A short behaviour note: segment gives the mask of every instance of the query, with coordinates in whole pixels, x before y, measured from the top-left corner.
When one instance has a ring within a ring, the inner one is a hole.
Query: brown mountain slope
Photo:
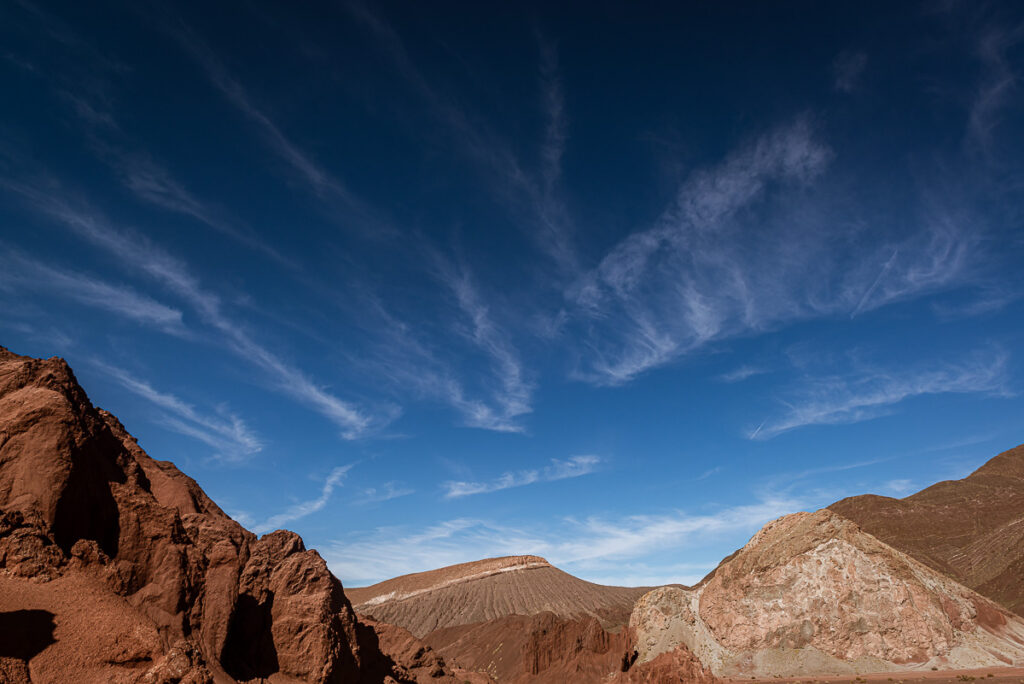
[[[579,579],[552,566],[545,559],[535,556],[511,556],[460,564],[436,570],[402,576],[367,587],[345,590],[356,611],[403,627],[420,638],[436,629],[482,622],[511,615],[531,615],[547,611],[566,618],[595,617],[607,628],[615,629],[626,622],[636,599],[648,589],[604,586]]]
[[[819,512],[788,515],[764,526],[742,549],[724,561],[706,581],[692,590],[664,586],[640,598],[629,622],[636,639],[639,664],[684,645],[718,676],[793,676],[938,668],[947,669],[1024,664],[1024,620],[863,531],[854,523],[824,508]]]
[[[502,684],[562,684],[566,682],[603,682],[625,684],[632,682],[710,684],[719,681],[683,646],[653,661],[632,667],[635,658],[632,637],[628,629],[612,634],[603,629],[595,618],[562,618],[548,612],[528,616],[514,615],[475,624],[439,629],[426,637],[425,641],[446,658],[465,668],[486,673]]]
[[[830,506],[832,510],[858,523],[865,531],[1024,616],[1024,444],[998,455],[963,480],[941,482],[903,499],[866,495],[844,499]]]
[[[193,481],[168,463],[150,459],[111,414],[94,408],[63,359],[39,360],[15,355],[0,346],[0,681],[10,684],[57,682],[229,683],[269,677],[278,682],[364,682],[432,680],[455,681],[440,659],[422,644],[412,649],[417,658],[404,667],[382,651],[381,644],[395,642],[388,631],[359,623],[337,579],[315,551],[307,550],[296,534],[280,530],[258,539],[224,514]]]

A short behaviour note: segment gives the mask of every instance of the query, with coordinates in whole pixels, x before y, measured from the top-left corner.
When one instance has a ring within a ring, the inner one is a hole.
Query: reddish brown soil
[[[963,480],[941,482],[903,499],[866,495],[844,499],[830,506],[832,510],[856,522],[866,531],[892,546],[1018,613],[1024,616],[1024,464],[1024,444],[998,455]]]
[[[894,673],[873,673],[854,676],[827,676],[788,678],[754,679],[743,679],[727,678],[722,681],[727,684],[795,684],[834,683],[857,684],[864,682],[891,682],[895,684],[910,684],[914,682],[927,682],[927,684],[962,684],[969,682],[992,684],[1024,684],[1024,668],[983,668],[985,669],[930,671]]]

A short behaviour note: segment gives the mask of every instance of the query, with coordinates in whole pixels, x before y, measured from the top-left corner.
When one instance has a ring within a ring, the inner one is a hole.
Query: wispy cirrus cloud
[[[677,559],[685,554],[689,556],[710,537],[728,534],[748,537],[765,523],[782,515],[802,509],[807,503],[791,497],[769,497],[744,505],[725,508],[713,513],[693,514],[682,511],[622,516],[593,516],[583,520],[565,519],[525,526],[506,524],[480,518],[460,518],[436,523],[419,530],[402,527],[379,528],[361,536],[336,541],[322,549],[331,570],[347,585],[367,584],[396,576],[489,557],[523,554],[539,554],[561,568],[590,579],[598,579],[611,584],[628,584],[635,571],[629,565],[655,551],[667,552],[674,558],[659,566],[645,563],[647,576],[659,575],[657,584],[686,581],[693,582],[714,566],[718,559],[709,557],[708,564],[689,568],[689,574],[680,574]]]
[[[5,253],[0,259],[0,283],[22,290],[43,291],[97,309],[104,310],[148,327],[172,334],[180,335],[185,333],[182,311],[151,298],[126,285],[112,283],[91,275],[57,268],[38,261],[16,251],[5,248]]]
[[[143,273],[189,304],[195,311],[200,320],[216,332],[219,340],[228,350],[264,371],[275,389],[314,409],[340,427],[344,438],[354,439],[364,435],[373,428],[389,422],[395,417],[397,408],[389,406],[372,415],[313,382],[306,374],[254,339],[245,327],[226,313],[221,297],[204,287],[186,265],[140,235],[115,229],[97,212],[85,206],[72,205],[63,199],[54,188],[38,187],[26,183],[0,178],[0,185],[19,195],[38,211],[56,221],[86,241],[118,258],[119,263],[126,268]]]
[[[376,210],[355,194],[346,183],[315,160],[288,136],[274,120],[255,100],[236,77],[231,73],[217,54],[190,28],[181,21],[167,19],[166,28],[184,50],[202,70],[214,87],[243,115],[257,128],[269,149],[295,172],[312,194],[336,208],[343,208],[348,224],[366,233],[368,225],[372,225],[372,234],[377,235],[392,231]]]
[[[263,446],[262,441],[241,418],[224,407],[217,407],[214,412],[200,411],[175,395],[157,390],[147,381],[139,378],[120,368],[95,360],[94,365],[108,377],[132,393],[152,403],[164,411],[159,422],[171,430],[198,440],[217,450],[216,456],[225,460],[238,462],[261,450]]]
[[[980,262],[982,224],[934,191],[917,197],[916,224],[902,233],[881,232],[869,222],[850,217],[833,228],[827,207],[832,200],[829,192],[816,192],[834,157],[811,118],[803,115],[732,151],[720,164],[694,172],[682,185],[674,202],[652,227],[628,235],[567,293],[576,306],[572,323],[585,342],[574,375],[596,385],[619,385],[717,341],[741,335],[753,335],[800,320],[846,314],[855,317],[887,305],[970,283]]]
[[[765,421],[747,436],[751,439],[769,439],[784,432],[805,426],[855,423],[885,415],[896,405],[908,399],[921,396],[948,393],[1006,395],[1006,371],[1010,355],[1003,350],[995,348],[975,353],[956,363],[949,362],[911,369],[862,368],[847,375],[831,375],[812,379],[793,390],[782,402],[785,407],[783,414]]]
[[[402,38],[386,18],[360,1],[356,0],[345,4],[352,17],[369,30],[375,39],[375,45],[387,55],[398,72],[427,105],[431,113],[444,128],[458,149],[483,171],[487,186],[494,196],[518,215],[525,218],[539,249],[555,261],[564,273],[574,276],[580,267],[572,239],[572,227],[569,214],[557,191],[567,130],[562,82],[559,75],[556,45],[541,34],[537,34],[540,56],[540,73],[541,105],[545,118],[544,135],[540,145],[541,169],[535,172],[521,159],[514,146],[484,123],[474,118],[431,81],[408,50]]]
[[[207,203],[201,200],[171,174],[169,170],[144,153],[128,151],[122,147],[95,140],[94,145],[98,154],[119,176],[126,188],[142,200],[160,208],[189,217],[253,250],[261,253],[282,265],[294,267],[294,263],[248,229],[227,218]]]
[[[349,464],[332,469],[322,484],[319,495],[315,498],[297,503],[290,507],[284,512],[270,517],[263,522],[251,525],[253,530],[259,535],[279,529],[283,526],[322,510],[328,504],[336,489],[342,485],[347,474],[355,464]]]
[[[395,482],[386,482],[379,486],[367,488],[363,489],[361,493],[352,503],[362,505],[383,502],[410,495],[416,492],[411,488],[405,487]]]
[[[967,129],[967,141],[985,152],[991,149],[993,133],[1000,122],[1000,116],[1007,103],[1019,87],[1020,75],[1013,69],[1007,51],[1024,39],[1024,23],[1014,27],[1000,26],[990,26],[981,35],[977,44],[977,55],[984,68],[984,76],[979,84],[969,110]]]
[[[718,376],[719,381],[727,383],[737,383],[758,375],[764,374],[770,372],[766,369],[756,366],[744,364],[732,370]]]
[[[493,492],[543,482],[549,482],[583,476],[594,472],[603,460],[593,455],[577,455],[564,460],[552,459],[551,464],[542,469],[507,472],[494,480],[483,482],[459,481],[450,481],[443,484],[445,498],[449,499]]]
[[[533,386],[526,378],[521,359],[510,341],[510,336],[498,328],[493,319],[489,306],[482,297],[470,273],[464,269],[439,259],[439,276],[455,297],[458,307],[469,323],[462,331],[464,336],[488,357],[499,388],[493,393],[493,403],[473,402],[462,403],[462,408],[469,426],[505,432],[519,432],[523,429],[516,419],[530,412]]]

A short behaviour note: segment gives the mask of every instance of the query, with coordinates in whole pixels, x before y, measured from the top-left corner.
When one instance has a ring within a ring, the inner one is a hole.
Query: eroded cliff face
[[[979,667],[1024,663],[1024,621],[979,595],[863,532],[857,525],[829,511],[789,515],[766,525],[744,548],[727,560],[701,585],[691,590],[664,586],[640,598],[629,623],[636,636],[639,663],[647,662],[683,643],[718,675],[792,675],[896,670],[918,667]]]
[[[169,463],[151,459],[111,414],[93,407],[64,360],[20,357],[0,347],[0,625],[24,631],[18,643],[0,651],[0,672],[4,681],[65,682],[229,682],[271,677],[307,682],[416,681],[418,674],[382,652],[377,630],[358,622],[340,583],[315,551],[307,550],[297,535],[281,530],[258,539],[226,515],[186,476]],[[430,667],[441,681],[453,681],[440,659]]]

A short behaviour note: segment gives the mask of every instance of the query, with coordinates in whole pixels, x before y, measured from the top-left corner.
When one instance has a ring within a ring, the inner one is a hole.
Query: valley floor
[[[751,679],[735,678],[723,678],[724,684],[802,684],[831,683],[862,684],[866,682],[891,682],[895,684],[910,684],[914,682],[927,682],[927,684],[961,684],[965,682],[974,682],[990,684],[1024,684],[1024,668],[1015,668],[1006,667],[963,670],[887,672],[860,675],[852,677],[848,675],[838,675]]]

